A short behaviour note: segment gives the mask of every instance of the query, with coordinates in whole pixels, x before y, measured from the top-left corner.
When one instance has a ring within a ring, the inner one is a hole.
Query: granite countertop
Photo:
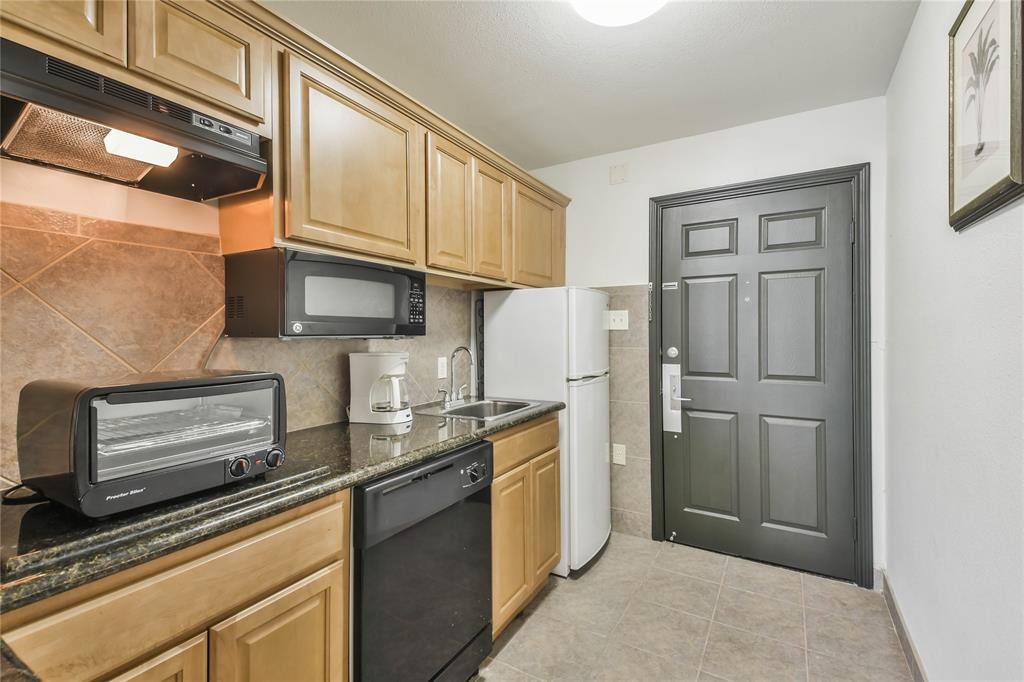
[[[286,440],[286,464],[262,477],[100,520],[86,518],[54,503],[4,504],[0,520],[0,614],[153,559],[299,505],[370,480],[474,442],[496,432],[565,408],[561,402],[542,402],[508,417],[486,422],[414,414],[413,422],[391,426],[339,423],[290,432]]]

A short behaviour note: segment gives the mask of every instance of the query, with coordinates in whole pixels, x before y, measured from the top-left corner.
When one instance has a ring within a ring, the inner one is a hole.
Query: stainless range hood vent
[[[68,114],[27,103],[18,119],[4,138],[0,147],[13,157],[60,167],[109,178],[126,183],[137,183],[152,169],[152,165],[122,156],[107,153],[104,144],[104,138],[111,129]]]

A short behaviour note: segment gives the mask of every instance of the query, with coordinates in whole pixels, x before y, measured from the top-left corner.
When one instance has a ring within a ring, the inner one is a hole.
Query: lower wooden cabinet
[[[207,670],[207,659],[208,643],[207,632],[197,636],[158,655],[123,674],[113,678],[112,682],[166,682],[170,680],[174,682],[202,682],[208,679]]]
[[[533,599],[546,583],[551,570],[559,563],[561,556],[560,457],[558,446],[558,416],[548,416],[488,438],[494,443],[494,465],[496,476],[492,484],[492,633],[496,638],[518,613]]]
[[[121,681],[175,680],[179,682],[206,680],[229,682],[345,680],[347,676],[350,507],[349,489],[242,527],[225,534],[5,614],[3,639],[37,676],[46,681],[108,679],[117,673]]]
[[[492,628],[496,636],[527,602],[532,592],[533,576],[531,518],[531,502],[530,463],[528,462],[494,480],[491,488],[492,512]]]
[[[210,629],[210,667],[212,679],[222,682],[282,682],[289,679],[298,682],[314,682],[343,679],[347,668],[347,601],[348,571],[344,562],[337,562],[250,607]]]
[[[560,482],[560,454],[557,448],[533,459],[530,463],[532,554],[531,586],[538,588],[544,584],[552,570],[559,563],[561,543]]]

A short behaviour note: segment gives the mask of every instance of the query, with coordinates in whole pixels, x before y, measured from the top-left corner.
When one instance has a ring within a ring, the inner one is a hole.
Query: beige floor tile
[[[547,617],[540,613],[533,613],[527,617],[518,619],[514,629],[505,640],[504,632],[492,654],[496,660],[535,677],[547,680],[562,679],[574,679],[589,675],[589,671],[606,647],[606,638],[575,625]]]
[[[629,534],[625,534],[613,531],[603,555],[597,563],[601,563],[607,557],[623,559],[629,561],[637,561],[649,564],[654,562],[661,550],[663,543],[653,541],[648,537],[639,537]]]
[[[715,621],[800,647],[805,645],[804,633],[803,608],[796,604],[730,588],[723,587],[714,614]]]
[[[902,671],[892,671],[864,666],[814,652],[808,652],[809,682],[911,682],[912,678],[909,667]]]
[[[685,665],[676,660],[654,655],[621,643],[613,643],[605,651],[596,663],[591,680],[606,682],[690,682],[696,678],[697,670],[695,665]]]
[[[730,682],[723,678],[710,674],[705,671],[701,671],[698,677],[698,682]]]
[[[545,595],[534,611],[538,615],[556,619],[566,623],[579,625],[600,634],[607,634],[612,630],[624,611],[631,596],[642,583],[642,574],[635,576],[616,579],[574,581],[566,580]]]
[[[709,621],[687,613],[635,599],[629,604],[612,634],[612,640],[623,643],[659,656],[670,658],[683,665],[697,667],[706,637]]]
[[[895,673],[902,673],[908,665],[895,631],[888,619],[888,614],[869,613],[862,615],[845,615],[806,608],[805,612],[808,649],[860,665],[865,661],[871,661],[873,666]]]
[[[652,567],[637,594],[639,598],[649,602],[685,611],[701,617],[710,619],[713,612],[720,587],[719,583],[707,581],[658,568]]]
[[[852,584],[808,574],[803,574],[804,606],[830,612],[849,614],[888,613],[882,594]]]
[[[633,512],[612,508],[612,527],[615,532],[632,536],[650,541],[652,528],[651,517],[650,513],[644,512]]]
[[[477,676],[473,678],[473,682],[532,682],[539,679],[531,676],[508,665],[494,659],[488,658],[480,668]]]
[[[806,663],[804,650],[716,623],[711,628],[701,669],[709,674],[732,680],[771,680],[806,681]]]
[[[671,543],[663,543],[662,550],[655,561],[655,565],[663,569],[719,583],[723,575],[726,563],[726,556],[683,545]]]
[[[802,605],[801,573],[791,570],[738,558],[730,557],[726,570],[724,582],[726,586],[796,603]]]

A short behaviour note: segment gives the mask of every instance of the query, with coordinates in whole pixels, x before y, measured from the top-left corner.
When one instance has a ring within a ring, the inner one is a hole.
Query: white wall
[[[0,162],[0,201],[35,206],[93,217],[203,234],[219,235],[219,214],[217,201],[201,203],[154,193],[80,175],[2,158]]]
[[[872,301],[872,367],[874,561],[876,567],[885,566],[885,417],[883,384],[885,356],[885,199],[886,195],[885,98],[878,97],[576,161],[533,171],[540,178],[574,199],[567,210],[567,282],[572,285],[599,286],[640,284],[648,282],[649,198],[654,196],[865,162],[871,163]],[[609,185],[609,166],[627,163],[627,182]]]
[[[958,235],[949,230],[947,218],[947,35],[961,4],[924,2],[920,7],[888,91],[888,367],[888,572],[893,590],[930,679],[1024,679],[1024,330],[1024,201],[1020,201]]]

